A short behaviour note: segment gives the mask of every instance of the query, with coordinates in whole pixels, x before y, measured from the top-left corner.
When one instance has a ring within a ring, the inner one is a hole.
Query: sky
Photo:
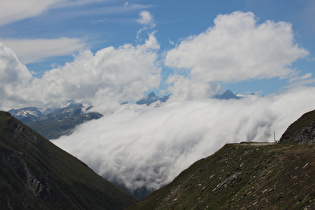
[[[126,101],[134,101],[151,91],[155,91],[158,95],[171,94],[178,100],[207,97],[230,89],[235,93],[269,95],[300,84],[314,86],[313,74],[315,45],[313,38],[315,34],[315,2],[310,0],[296,1],[247,0],[227,1],[201,1],[197,3],[190,1],[139,0],[135,1],[103,0],[1,0],[0,17],[0,41],[2,45],[2,53],[8,53],[15,58],[18,68],[7,70],[2,69],[11,58],[2,59],[1,77],[11,83],[24,83],[23,87],[8,87],[2,82],[2,96],[7,101],[0,104],[2,109],[17,108],[25,106],[58,106],[62,101],[73,99],[80,101],[86,100],[94,102],[92,98],[98,95],[102,95],[124,85],[129,86],[135,79],[137,84],[130,85],[135,89],[127,91],[123,88],[116,93],[116,105]],[[105,77],[114,72],[113,76],[123,78],[117,75],[126,73],[134,70],[136,78],[108,82]],[[40,90],[32,101],[25,92]],[[107,60],[109,62],[92,67],[98,60]],[[117,64],[109,60],[112,55],[116,54]],[[119,59],[133,61],[133,65],[126,62],[119,63]],[[102,52],[111,50],[116,53],[98,55]],[[97,68],[93,77],[89,68]],[[190,93],[183,93],[182,88],[190,89]],[[90,84],[94,77],[98,77],[94,84]],[[75,78],[64,78],[69,73]],[[137,73],[143,74],[141,78],[136,76]],[[78,69],[85,65],[89,66],[84,69]],[[124,63],[130,68],[125,68]],[[148,81],[143,81],[148,76]],[[108,85],[103,83],[113,83]]]
[[[278,140],[287,127],[302,114],[313,109],[315,102],[313,73],[315,65],[315,2],[311,0],[214,0],[210,1],[162,0],[136,0],[132,1],[108,0],[0,0],[0,110],[32,106],[44,108],[58,107],[66,101],[72,99],[78,102],[87,102],[93,104],[94,110],[105,114],[103,118],[79,126],[73,134],[53,141],[59,146],[82,160],[104,177],[122,184],[131,190],[143,187],[156,189],[171,181],[181,171],[197,160],[211,154],[228,142],[253,141],[273,141],[273,133]],[[169,100],[163,104],[156,103],[149,106],[138,106],[133,103],[152,91],[159,95],[171,94]],[[214,95],[228,90],[248,96],[243,99],[223,101],[212,99]]]

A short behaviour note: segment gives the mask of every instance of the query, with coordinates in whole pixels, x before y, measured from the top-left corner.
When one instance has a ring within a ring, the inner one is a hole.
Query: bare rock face
[[[293,139],[293,143],[302,144],[315,144],[315,118],[314,121],[300,131],[295,137],[295,139]]]
[[[306,144],[311,145],[315,144],[315,110],[313,110],[301,116],[298,120],[291,124],[282,136],[280,140],[280,143],[285,143],[302,144]]]

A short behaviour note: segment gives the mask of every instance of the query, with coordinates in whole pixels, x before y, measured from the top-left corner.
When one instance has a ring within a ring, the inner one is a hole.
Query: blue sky
[[[32,75],[30,80],[41,78],[46,73],[56,68],[63,69],[66,63],[73,63],[76,57],[86,49],[94,53],[112,46],[117,49],[129,43],[133,47],[144,45],[151,34],[158,46],[153,49],[156,57],[154,62],[160,76],[158,85],[149,86],[140,91],[142,94],[152,90],[161,94],[174,93],[177,79],[169,78],[176,74],[191,80],[197,72],[197,60],[189,64],[179,63],[167,64],[166,57],[171,50],[179,49],[185,41],[198,37],[209,30],[215,30],[217,27],[214,21],[221,15],[231,15],[238,11],[244,14],[252,13],[251,18],[256,21],[254,29],[269,21],[275,24],[283,22],[291,29],[287,35],[292,37],[287,44],[292,48],[297,45],[300,50],[304,50],[281,64],[283,68],[289,68],[294,71],[293,74],[285,73],[274,74],[262,72],[256,75],[246,76],[242,79],[226,78],[222,79],[214,77],[202,82],[211,83],[209,95],[229,89],[236,93],[248,94],[254,92],[261,95],[266,95],[279,92],[296,85],[314,85],[312,74],[315,64],[314,56],[315,50],[314,38],[315,32],[315,2],[310,0],[299,1],[289,0],[232,0],[195,1],[137,0],[133,1],[107,0],[46,0],[42,1],[36,0],[1,0],[1,6],[0,41],[8,48],[12,49],[14,53],[22,64],[26,65],[27,69]],[[177,50],[177,60],[183,51]],[[193,51],[191,55],[198,56]],[[220,74],[226,74],[222,69]],[[203,77],[200,71],[198,77]],[[195,78],[194,85],[198,82]],[[240,41],[236,39],[232,43]],[[282,34],[274,35],[280,37]],[[174,87],[172,92],[170,86]],[[274,52],[278,54],[284,52]],[[191,94],[197,93],[197,90]],[[205,43],[200,46],[209,44]]]

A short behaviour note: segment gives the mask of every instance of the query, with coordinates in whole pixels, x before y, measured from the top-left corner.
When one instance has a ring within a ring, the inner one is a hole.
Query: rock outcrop
[[[291,124],[282,136],[279,141],[281,143],[305,144],[307,144],[311,145],[315,144],[315,110],[313,110],[301,116],[298,120]]]

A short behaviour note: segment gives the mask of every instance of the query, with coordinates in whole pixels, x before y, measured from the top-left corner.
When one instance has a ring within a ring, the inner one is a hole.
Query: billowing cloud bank
[[[119,111],[95,121],[87,123],[79,127],[75,133],[70,136],[65,136],[52,142],[84,161],[98,173],[110,180],[126,185],[131,191],[143,187],[150,189],[156,189],[169,182],[183,170],[196,161],[211,154],[228,142],[253,141],[273,141],[273,132],[275,131],[278,140],[288,126],[302,114],[314,108],[315,100],[314,94],[315,88],[297,89],[278,95],[263,97],[253,97],[240,100],[219,101],[211,99],[177,103],[169,103],[157,108],[143,107],[132,105],[123,106]]]
[[[57,105],[68,99],[73,99],[79,101],[87,100],[98,106],[100,111],[112,110],[120,106],[121,103],[130,100],[139,99],[145,91],[158,87],[160,80],[160,69],[157,64],[157,55],[156,50],[160,47],[152,33],[144,44],[135,46],[128,44],[122,46],[118,48],[108,47],[98,51],[94,54],[88,50],[84,51],[76,57],[74,61],[68,63],[64,66],[56,68],[46,72],[42,78],[35,78],[25,65],[21,64],[13,51],[0,43],[0,80],[3,81],[0,85],[2,99],[0,103],[0,107],[18,107],[27,104],[30,106],[49,106]]]
[[[175,100],[195,99],[191,96],[194,91],[199,91],[201,96],[206,97],[210,90],[214,90],[218,87],[213,85],[214,81],[235,82],[251,79],[273,78],[275,77],[284,78],[292,76],[298,72],[290,68],[293,62],[302,57],[306,56],[309,52],[295,44],[291,24],[284,22],[276,22],[268,21],[258,24],[253,13],[235,12],[227,15],[218,15],[214,22],[214,26],[209,28],[204,32],[198,35],[189,37],[180,42],[179,45],[167,52],[165,59],[165,65],[169,67],[177,69],[178,74],[188,73],[188,76],[180,80],[173,77],[169,77],[169,83],[174,85],[170,89]],[[191,90],[192,93],[180,91],[184,87]]]

